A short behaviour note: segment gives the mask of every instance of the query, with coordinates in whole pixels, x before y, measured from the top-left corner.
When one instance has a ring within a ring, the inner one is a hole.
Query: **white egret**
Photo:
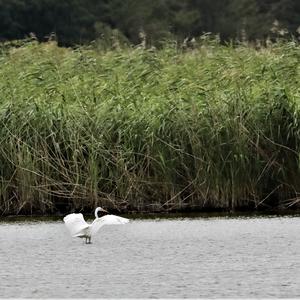
[[[73,237],[85,238],[86,245],[91,243],[91,237],[96,233],[97,233],[100,228],[105,225],[114,225],[125,224],[129,222],[129,219],[113,215],[107,214],[101,217],[98,217],[98,212],[109,213],[101,207],[97,207],[95,210],[95,220],[90,224],[86,223],[82,214],[80,213],[74,213],[66,215],[63,219],[67,228]]]

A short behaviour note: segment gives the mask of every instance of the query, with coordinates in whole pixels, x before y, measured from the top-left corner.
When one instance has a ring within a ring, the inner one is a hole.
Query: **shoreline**
[[[186,218],[190,219],[199,218],[243,218],[276,217],[289,217],[287,216],[296,217],[300,216],[300,209],[281,210],[276,209],[272,210],[261,210],[251,211],[249,210],[229,212],[230,211],[204,211],[182,212],[142,212],[112,213],[120,216],[127,217],[133,220],[140,219],[177,219]],[[49,214],[41,215],[43,214],[21,215],[8,215],[0,217],[0,222],[11,221],[29,221],[38,221],[49,220],[56,221],[61,220],[68,213],[64,214],[60,213],[61,214]],[[88,219],[94,219],[93,214],[82,213]]]

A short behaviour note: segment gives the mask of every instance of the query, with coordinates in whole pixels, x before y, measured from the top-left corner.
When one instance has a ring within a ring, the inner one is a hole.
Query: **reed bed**
[[[174,43],[167,44],[160,50],[140,47],[102,51],[92,47],[83,47],[76,49],[58,48],[55,42],[40,44],[34,41],[21,43],[14,47],[2,45],[0,49],[0,141],[0,214],[38,214],[84,210],[90,210],[99,205],[118,211],[160,211],[214,209],[230,210],[299,207],[300,178],[299,162],[300,126],[299,122],[300,84],[300,50],[298,42],[278,42],[259,49],[248,45],[221,45],[216,41],[201,40],[191,49],[180,48]]]

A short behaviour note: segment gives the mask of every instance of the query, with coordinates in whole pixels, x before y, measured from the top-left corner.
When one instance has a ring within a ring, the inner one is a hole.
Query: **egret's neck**
[[[96,207],[95,213],[95,217],[97,220],[98,216],[98,213],[99,209],[97,208]]]

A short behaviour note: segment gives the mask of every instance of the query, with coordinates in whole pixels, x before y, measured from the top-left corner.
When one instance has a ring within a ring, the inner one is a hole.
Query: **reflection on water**
[[[214,218],[135,220],[126,225],[103,227],[91,245],[85,245],[81,239],[72,239],[61,221],[54,221],[7,223],[0,222],[0,289],[1,297],[26,297],[47,298],[51,297],[96,298],[167,297],[171,298],[228,297],[300,297],[300,238],[300,217],[274,217],[272,218]]]

